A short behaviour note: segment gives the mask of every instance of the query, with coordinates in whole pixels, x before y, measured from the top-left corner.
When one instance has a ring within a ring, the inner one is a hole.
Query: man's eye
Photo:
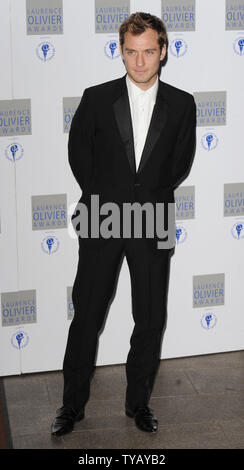
[[[153,53],[153,51],[149,50],[147,52],[148,55],[152,55]]]

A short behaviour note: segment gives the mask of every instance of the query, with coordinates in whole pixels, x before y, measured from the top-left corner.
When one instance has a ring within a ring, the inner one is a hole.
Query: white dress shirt
[[[136,165],[136,171],[138,169],[148,130],[154,106],[156,101],[156,97],[158,88],[158,77],[154,84],[147,90],[143,90],[136,85],[132,82],[127,73],[126,77],[126,81],[130,105],[131,114],[134,140],[135,155]]]

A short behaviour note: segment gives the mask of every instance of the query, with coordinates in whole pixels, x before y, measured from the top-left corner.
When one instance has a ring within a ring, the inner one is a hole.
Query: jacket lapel
[[[156,101],[154,106],[152,115],[147,135],[145,143],[137,172],[138,174],[142,170],[150,156],[155,145],[166,123],[168,114],[167,110],[168,108],[167,102],[163,99],[161,94],[158,89]]]
[[[114,113],[117,123],[122,141],[123,142],[132,173],[137,174],[142,170],[151,154],[154,147],[166,123],[168,114],[167,110],[168,106],[163,94],[163,82],[159,81],[159,85],[156,100],[151,119],[140,162],[137,172],[136,171],[134,145],[133,130],[128,93],[126,84],[125,75],[121,80],[121,85],[123,85],[122,94],[114,101],[113,106]]]
[[[130,109],[129,99],[127,91],[127,86],[124,92],[113,104],[114,112],[115,116],[119,129],[122,141],[124,145],[127,156],[131,169],[132,173],[135,174],[136,170],[135,160],[134,145],[132,122],[131,116]]]

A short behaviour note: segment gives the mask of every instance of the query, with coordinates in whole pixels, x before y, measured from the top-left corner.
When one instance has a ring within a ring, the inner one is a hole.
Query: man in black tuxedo
[[[147,13],[134,13],[120,27],[120,50],[127,73],[123,77],[85,89],[80,103],[72,121],[68,145],[70,166],[82,190],[80,202],[85,203],[91,220],[92,196],[99,195],[99,205],[113,201],[121,210],[124,203],[159,203],[174,203],[174,191],[189,173],[195,152],[196,130],[196,106],[192,95],[159,80],[159,67],[166,58],[168,42],[165,26],[160,19]],[[77,272],[72,292],[74,316],[70,326],[63,367],[64,379],[63,406],[57,410],[57,415],[52,424],[52,435],[60,435],[72,431],[75,421],[84,418],[84,408],[89,396],[91,376],[95,369],[94,364],[99,332],[104,321],[107,309],[115,291],[116,280],[124,253],[130,270],[132,294],[132,311],[135,324],[130,341],[131,346],[126,363],[127,384],[125,402],[126,416],[133,417],[138,428],[144,431],[153,432],[157,430],[157,419],[148,405],[160,359],[160,343],[166,320],[170,260],[175,248],[159,249],[157,244],[159,237],[148,238],[144,233],[145,225],[144,221],[142,238],[120,236],[105,238],[99,234],[97,238],[79,236],[79,258]],[[79,204],[71,219],[78,233],[81,227],[76,222]]]

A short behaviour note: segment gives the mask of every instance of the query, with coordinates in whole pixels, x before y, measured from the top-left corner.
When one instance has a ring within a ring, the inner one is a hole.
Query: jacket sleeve
[[[195,153],[196,145],[196,105],[192,94],[186,107],[180,130],[177,138],[173,152],[172,159],[173,164],[171,176],[171,186],[174,190],[185,180],[189,173],[192,165]]]
[[[93,108],[87,93],[87,89],[85,89],[82,97],[71,123],[68,142],[68,158],[70,166],[74,176],[83,192],[88,190],[92,176],[93,158],[94,128]]]

